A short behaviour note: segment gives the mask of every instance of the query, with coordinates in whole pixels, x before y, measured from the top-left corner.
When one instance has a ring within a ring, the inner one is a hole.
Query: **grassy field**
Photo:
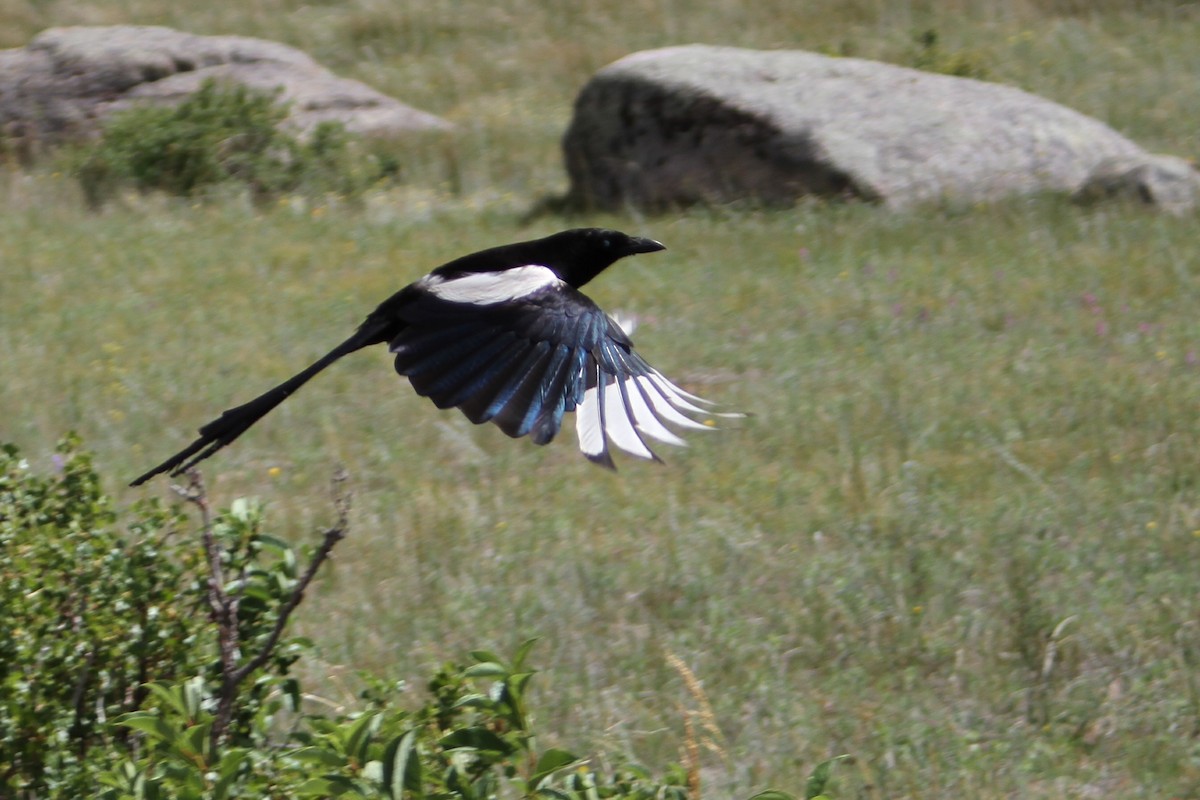
[[[300,539],[331,515],[325,487],[335,463],[348,466],[356,495],[352,534],[300,617],[324,656],[310,677],[330,701],[350,701],[358,669],[409,679],[477,645],[505,650],[538,635],[540,729],[577,751],[628,752],[653,765],[678,758],[690,694],[669,659],[678,656],[701,681],[723,736],[704,773],[709,797],[746,796],[767,784],[799,792],[812,765],[839,752],[855,756],[833,785],[835,797],[942,798],[1200,797],[1200,500],[1197,496],[1200,395],[1200,252],[1195,223],[1124,206],[1084,210],[1048,197],[990,207],[889,214],[873,208],[806,205],[784,212],[721,208],[659,217],[524,218],[533,201],[566,188],[557,146],[575,93],[593,69],[636,49],[690,41],[813,49],[913,63],[916,32],[936,28],[941,46],[1005,81],[1098,116],[1153,150],[1193,155],[1200,123],[1200,10],[1194,5],[1106,2],[796,3],[544,2],[165,3],[161,0],[25,3],[0,0],[1,44],[15,47],[48,25],[138,22],[277,38],[307,49],[333,67],[458,123],[453,143],[413,148],[404,186],[368,198],[364,209],[286,202],[266,212],[237,199],[204,205],[136,197],[89,214],[71,180],[49,168],[0,178],[0,440],[16,442],[42,467],[63,431],[79,430],[123,503],[167,488],[125,489],[127,480],[188,442],[195,426],[296,371],[342,339],[379,300],[452,255],[581,223],[615,226],[664,240],[669,251],[624,262],[588,289],[602,305],[638,314],[640,351],[688,388],[755,415],[666,455],[666,467],[625,461],[614,475],[589,466],[565,440],[541,449],[434,409],[394,376],[384,352],[360,353],[325,374],[204,470],[216,500],[256,494],[285,534]]]

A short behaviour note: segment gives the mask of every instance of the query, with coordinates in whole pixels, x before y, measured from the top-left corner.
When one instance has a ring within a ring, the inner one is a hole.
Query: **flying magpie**
[[[387,344],[398,373],[406,377],[419,395],[430,398],[438,408],[457,407],[474,423],[492,422],[511,438],[527,436],[538,445],[548,444],[559,431],[564,413],[575,412],[579,448],[588,460],[613,469],[608,442],[637,457],[659,460],[645,439],[681,446],[686,443],[663,423],[694,429],[706,428],[688,414],[707,414],[710,403],[679,388],[638,356],[625,330],[578,290],[617,260],[627,256],[664,250],[662,243],[612,230],[584,228],[563,231],[548,237],[491,248],[455,259],[392,295],[368,315],[353,335],[301,372],[249,402],[226,411],[199,429],[199,437],[189,446],[131,482],[134,487],[163,472],[178,475],[228,445],[322,370],[346,355],[371,345]]]

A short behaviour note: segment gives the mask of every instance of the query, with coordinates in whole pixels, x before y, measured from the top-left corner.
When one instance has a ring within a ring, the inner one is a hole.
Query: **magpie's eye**
[[[612,242],[610,238],[605,238],[601,240],[601,245],[606,249],[612,248]]]

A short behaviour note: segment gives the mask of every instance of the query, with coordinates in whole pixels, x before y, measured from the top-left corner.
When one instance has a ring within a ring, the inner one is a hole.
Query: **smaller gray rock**
[[[1194,211],[1200,204],[1200,172],[1189,162],[1181,158],[1164,155],[1141,155],[1128,157],[1117,157],[1106,159],[1096,166],[1073,196],[1075,201],[1085,204],[1093,204],[1112,199],[1136,200],[1175,214],[1184,214]]]
[[[280,91],[280,99],[291,104],[287,124],[304,133],[326,119],[342,122],[352,132],[383,137],[403,136],[418,131],[445,131],[453,127],[448,121],[413,108],[356,81],[338,77],[303,52],[281,43],[241,36],[201,36],[157,26],[56,27],[39,33],[27,47],[0,51],[0,133],[28,147],[95,135],[105,117],[134,103],[177,103],[210,79],[238,83],[260,91]]]
[[[275,61],[257,61],[241,63],[226,63],[171,75],[153,82],[139,84],[123,94],[120,99],[105,106],[102,113],[106,115],[135,104],[180,102],[194,93],[208,80],[239,84],[260,92],[277,92],[278,101],[289,104],[289,115],[284,123],[302,135],[307,134],[319,124],[328,121],[341,122],[348,131],[361,135],[387,137],[402,132],[451,129],[451,125],[442,119],[399,102],[359,82],[340,78],[318,66],[298,70],[295,66]]]

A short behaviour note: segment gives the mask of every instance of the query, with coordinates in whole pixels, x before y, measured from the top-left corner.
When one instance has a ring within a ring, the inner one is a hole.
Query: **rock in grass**
[[[240,36],[200,36],[158,26],[55,27],[38,34],[26,47],[0,51],[0,135],[27,147],[93,135],[105,116],[134,102],[175,103],[192,93],[209,78],[237,83],[266,92],[280,90],[280,100],[291,104],[287,124],[303,133],[325,120],[339,120],[350,132],[383,137],[401,136],[417,131],[450,129],[448,121],[411,107],[356,81],[338,77],[301,51],[276,42]]]
[[[1103,160],[1142,156],[1142,149],[1104,124],[1061,105],[1008,86],[852,58],[835,58],[804,51],[759,51],[697,44],[634,53],[600,70],[580,92],[563,146],[571,186],[568,200],[575,205],[610,209],[630,205],[648,209],[749,199],[770,204],[789,204],[804,196],[858,199],[898,207],[921,201],[978,202],[1037,192],[1073,192]]]

